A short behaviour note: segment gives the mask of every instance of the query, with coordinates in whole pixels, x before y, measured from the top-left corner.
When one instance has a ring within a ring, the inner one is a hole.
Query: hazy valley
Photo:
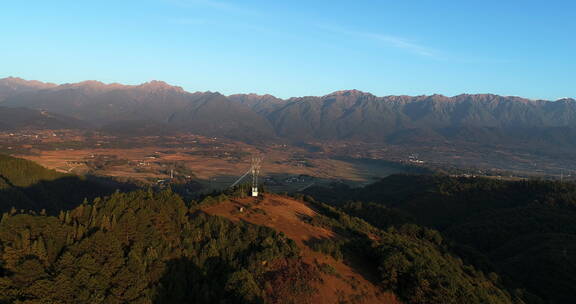
[[[283,100],[269,95],[242,94],[227,96],[209,92],[189,93],[180,88],[156,81],[134,86],[87,81],[75,84],[56,85],[13,78],[0,79],[0,114],[5,117],[0,123],[0,127],[6,139],[0,145],[0,150],[14,154],[35,154],[28,148],[31,142],[24,132],[35,130],[66,130],[57,143],[39,150],[91,148],[139,148],[144,145],[162,148],[165,143],[178,145],[177,138],[195,135],[229,143],[226,153],[234,153],[234,146],[251,145],[253,150],[269,151],[275,145],[284,145],[295,154],[311,152],[315,158],[348,158],[420,163],[447,170],[457,169],[468,174],[481,175],[487,170],[496,175],[570,177],[575,160],[572,151],[576,142],[576,102],[572,99],[548,101],[489,95],[459,95],[451,98],[439,95],[427,96],[397,96],[379,97],[355,90],[335,92],[321,97],[302,97]],[[75,158],[62,158],[66,161],[79,161]]]

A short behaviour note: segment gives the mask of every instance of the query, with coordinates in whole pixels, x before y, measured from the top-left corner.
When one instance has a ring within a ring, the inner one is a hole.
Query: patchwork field
[[[220,189],[228,187],[249,169],[252,155],[259,153],[263,158],[260,180],[272,191],[292,191],[301,190],[312,185],[333,182],[344,182],[355,185],[367,184],[378,178],[394,173],[403,172],[402,168],[395,167],[383,162],[354,159],[341,159],[312,155],[299,148],[275,147],[256,148],[248,145],[240,144],[235,146],[181,147],[171,148],[152,146],[130,149],[108,148],[95,148],[36,151],[32,154],[15,155],[30,160],[49,168],[63,172],[81,174],[90,174],[146,183],[175,182],[183,183],[194,180],[201,183],[206,189]]]

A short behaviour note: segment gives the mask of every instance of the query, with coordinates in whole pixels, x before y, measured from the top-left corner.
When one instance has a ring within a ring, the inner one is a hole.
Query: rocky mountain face
[[[245,105],[249,107],[255,111],[260,114],[265,115],[269,114],[270,112],[279,108],[285,104],[285,101],[276,97],[271,95],[243,94],[228,95],[228,99],[241,104]]]
[[[378,97],[371,94],[355,90],[339,91],[320,97],[312,96],[283,100],[270,95],[240,94],[225,96],[218,93],[206,92],[189,93],[178,87],[159,81],[154,81],[138,85],[105,84],[97,81],[88,81],[74,84],[54,85],[7,78],[0,81],[0,105],[4,107],[25,107],[68,116],[111,130],[119,130],[144,123],[148,126],[161,125],[166,129],[247,140],[280,138],[292,141],[321,140],[354,140],[374,142],[409,143],[416,141],[433,141],[458,140],[478,142],[551,142],[564,145],[572,145],[576,138],[576,100],[568,98],[555,101],[536,100],[487,94],[470,95],[466,94],[450,97],[440,95],[422,96],[394,96]]]
[[[326,139],[357,139],[373,141],[392,139],[407,133],[428,133],[432,131],[438,135],[451,136],[461,134],[461,130],[509,130],[551,128],[576,128],[576,101],[569,99],[554,102],[548,101],[533,101],[516,97],[506,97],[494,95],[461,95],[450,97],[439,95],[410,97],[402,96],[377,97],[368,93],[356,91],[340,91],[321,97],[294,98],[286,101],[284,106],[271,112],[268,116],[280,136],[299,138],[304,137]]]
[[[272,127],[266,119],[252,110],[249,106],[233,101],[218,93],[189,93],[180,88],[158,81],[152,81],[141,85],[133,86],[88,81],[75,84],[67,84],[54,87],[25,91],[4,99],[0,105],[7,107],[26,107],[70,116],[107,130],[121,132],[125,129],[143,129],[137,126],[147,127],[153,124],[175,131],[192,132],[208,135],[229,137],[250,140],[258,136],[265,138],[273,136]]]
[[[38,81],[30,81],[19,78],[13,77],[7,77],[9,78],[0,79],[0,102],[5,99],[23,92],[38,90],[40,89],[54,87],[57,85],[49,83],[45,83]]]

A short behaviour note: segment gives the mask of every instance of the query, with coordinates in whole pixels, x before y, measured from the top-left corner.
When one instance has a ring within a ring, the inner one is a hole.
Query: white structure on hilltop
[[[256,154],[252,156],[251,161],[251,167],[239,178],[229,187],[233,187],[235,186],[245,177],[249,174],[252,174],[251,196],[256,197],[257,197],[259,193],[258,188],[258,176],[260,172],[261,164],[263,158],[260,155]]]
[[[252,157],[252,164],[251,168],[252,178],[252,196],[257,198],[258,194],[258,177],[260,170],[261,165],[262,157],[257,155]]]

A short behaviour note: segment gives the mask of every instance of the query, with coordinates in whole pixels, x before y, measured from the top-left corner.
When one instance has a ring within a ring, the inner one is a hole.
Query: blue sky
[[[60,83],[75,82],[89,79],[134,84],[156,79],[181,86],[190,91],[218,91],[224,93],[267,93],[282,97],[326,94],[335,90],[358,89],[380,95],[416,95],[437,93],[451,96],[462,93],[490,93],[549,99],[576,96],[576,1],[440,1],[312,1],[149,0],[131,1],[27,1],[3,1],[0,5],[0,77],[12,76]]]

